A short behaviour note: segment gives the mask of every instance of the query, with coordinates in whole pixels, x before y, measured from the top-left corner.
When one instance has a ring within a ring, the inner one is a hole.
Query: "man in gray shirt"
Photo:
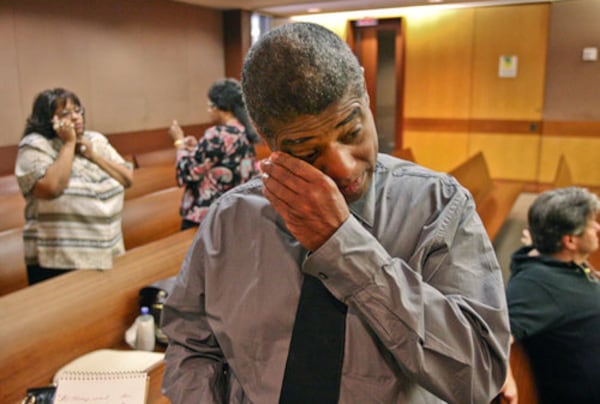
[[[345,310],[337,401],[341,403],[490,403],[502,386],[506,372],[510,334],[501,273],[491,245],[468,192],[451,177],[378,152],[377,137],[361,67],[347,45],[333,32],[312,23],[291,23],[269,32],[250,51],[243,66],[242,83],[247,108],[256,128],[274,152],[262,165],[263,176],[231,191],[214,203],[201,226],[179,274],[176,287],[164,307],[162,328],[169,338],[163,388],[173,403],[262,403],[295,402],[282,394],[290,347],[303,284],[316,280]],[[319,402],[319,387],[308,387]]]

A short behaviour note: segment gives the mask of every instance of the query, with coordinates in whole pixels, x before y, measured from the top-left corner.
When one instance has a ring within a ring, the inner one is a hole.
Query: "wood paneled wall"
[[[542,114],[543,110],[545,69],[549,8],[547,4],[487,7],[441,11],[432,15],[408,15],[407,58],[407,121],[404,146],[413,148],[416,160],[441,171],[447,171],[479,151],[484,151],[493,178],[539,182],[539,168]],[[498,77],[500,55],[516,55],[518,59],[517,77],[512,78]],[[426,118],[419,126],[413,123]]]
[[[222,12],[179,2],[163,0],[104,0],[100,1],[56,0],[49,2],[34,0],[2,0],[0,4],[0,106],[0,146],[16,145],[21,137],[35,95],[45,89],[59,86],[69,88],[79,95],[86,108],[87,128],[105,133],[140,131],[168,126],[175,117],[182,125],[209,121],[206,103],[206,96],[210,83],[225,76]]]
[[[405,130],[402,147],[410,147],[419,163],[441,171],[448,171],[480,150],[484,151],[493,178],[537,182],[551,182],[560,154],[566,155],[577,183],[595,186],[600,184],[600,111],[594,103],[598,98],[598,63],[581,64],[580,53],[584,38],[594,37],[600,29],[592,17],[600,8],[598,0],[571,1],[453,9],[429,7],[396,9],[396,13],[386,13],[381,17],[402,17],[406,23]],[[126,3],[110,0],[84,5],[76,0],[57,0],[48,4],[34,0],[7,0],[0,3],[0,74],[7,79],[0,82],[0,120],[3,129],[0,133],[0,157],[13,153],[34,95],[42,89],[57,85],[67,86],[79,93],[88,109],[88,127],[106,133],[144,131],[166,126],[174,117],[184,124],[207,121],[205,93],[212,80],[239,70],[247,38],[239,37],[223,45],[222,13],[167,0],[132,0]],[[344,37],[348,19],[361,16],[325,14],[295,18],[319,22]],[[518,55],[518,75],[514,79],[498,78],[499,55]],[[226,21],[240,21],[233,31],[244,28],[248,15],[237,11],[227,15]],[[226,70],[223,63],[233,56],[234,61]],[[41,69],[39,63],[43,56],[46,60]]]
[[[561,154],[565,155],[578,185],[600,186],[600,110],[584,119],[580,115],[569,121],[548,120],[545,115],[546,89],[550,87],[569,88],[569,83],[551,65],[553,84],[547,83],[547,70],[556,53],[568,50],[547,41],[561,36],[559,43],[565,43],[564,36],[576,31],[581,37],[600,30],[585,19],[586,9],[590,15],[600,8],[596,0],[575,0],[560,3],[561,12],[553,11],[556,2],[452,9],[427,7],[398,9],[393,12],[369,13],[371,17],[402,17],[406,22],[405,128],[402,147],[410,147],[419,163],[440,171],[449,171],[479,151],[484,151],[493,178],[539,183],[551,183]],[[296,19],[313,21],[324,25],[345,38],[345,21],[362,18],[360,12],[317,16],[303,16]],[[517,75],[514,79],[498,77],[500,55],[514,55],[518,57]],[[589,88],[598,88],[600,76],[590,77],[588,71],[600,64],[582,66],[572,60],[579,57],[580,50],[570,47],[569,52],[577,52],[570,60],[571,70],[580,68]],[[560,28],[560,34],[549,36],[557,24]],[[570,102],[577,103],[577,97],[572,97]],[[579,110],[590,110],[589,104]],[[587,21],[587,29],[579,26]]]

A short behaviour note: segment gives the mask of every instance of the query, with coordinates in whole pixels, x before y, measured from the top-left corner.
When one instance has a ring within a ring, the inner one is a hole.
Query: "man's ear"
[[[562,236],[561,241],[563,248],[569,251],[575,251],[577,247],[576,236],[568,234],[569,235],[566,235]]]
[[[369,93],[367,88],[366,79],[364,75],[365,74],[365,70],[363,66],[361,66],[361,70],[363,74],[363,85],[366,103],[368,105],[370,105],[370,98]]]

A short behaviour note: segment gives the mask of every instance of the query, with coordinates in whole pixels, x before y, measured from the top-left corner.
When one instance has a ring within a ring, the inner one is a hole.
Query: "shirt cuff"
[[[308,255],[303,265],[302,272],[319,278],[338,299],[344,302],[350,297],[374,282],[376,273],[391,263],[392,258],[375,238],[372,234],[367,231],[356,218],[350,216],[330,238],[319,249]]]

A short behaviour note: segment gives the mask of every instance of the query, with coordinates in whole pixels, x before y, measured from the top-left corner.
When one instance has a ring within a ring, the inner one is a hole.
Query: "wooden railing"
[[[69,273],[37,284],[4,296],[0,297],[0,317],[4,323],[0,335],[0,403],[17,403],[24,397],[27,388],[48,385],[54,375],[62,366],[85,353],[101,348],[125,348],[124,333],[134,320],[138,312],[139,289],[149,284],[176,274],[192,241],[195,231],[190,229],[138,247],[115,259],[114,268],[107,271],[82,270]],[[155,389],[148,401],[152,403],[160,400],[160,389]]]

